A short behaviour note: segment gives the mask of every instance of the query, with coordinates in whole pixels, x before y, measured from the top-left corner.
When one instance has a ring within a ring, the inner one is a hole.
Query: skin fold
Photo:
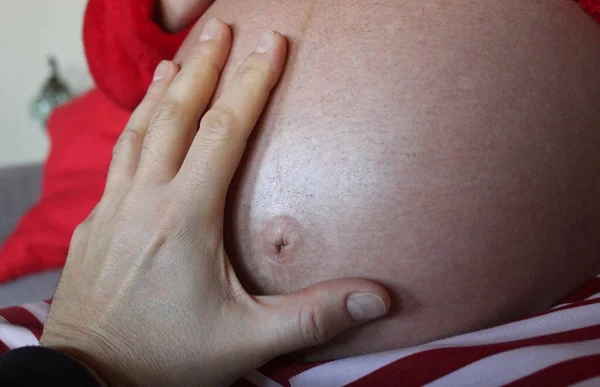
[[[600,114],[600,27],[571,0],[453,1],[326,1],[218,0],[205,12],[175,58],[182,59],[207,20],[216,16],[232,24],[234,36],[232,53],[216,95],[220,94],[264,28],[278,30],[290,40],[288,66],[251,140],[250,145],[230,191],[226,211],[226,249],[246,289],[258,294],[288,293],[327,279],[350,277],[372,278],[387,287],[393,296],[390,317],[351,331],[328,344],[303,354],[308,359],[328,359],[403,347],[504,323],[548,308],[600,272]]]

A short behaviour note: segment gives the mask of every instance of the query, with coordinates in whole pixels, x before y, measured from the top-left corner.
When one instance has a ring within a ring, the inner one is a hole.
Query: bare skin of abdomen
[[[366,1],[218,0],[201,19],[177,56],[180,60],[207,20],[215,16],[233,24],[235,44],[221,84],[226,85],[263,30],[276,29],[289,38],[291,52],[287,69],[255,133],[227,201],[226,249],[247,289],[260,294],[288,292],[331,278],[350,277],[370,278],[388,287],[394,299],[390,317],[349,332],[331,343],[304,355],[310,359],[334,358],[402,347],[505,323],[548,308],[600,272],[600,27],[570,0],[443,1],[397,0]]]

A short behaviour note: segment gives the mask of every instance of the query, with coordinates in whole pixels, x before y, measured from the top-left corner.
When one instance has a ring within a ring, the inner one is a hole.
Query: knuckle
[[[129,243],[133,245],[138,245],[145,242],[151,233],[148,231],[153,228],[146,227],[145,223],[148,218],[141,213],[139,207],[130,199],[122,201],[112,216],[106,222],[105,227],[108,226],[114,233],[110,240],[114,247],[123,243]],[[137,240],[131,240],[132,234],[137,236]],[[136,202],[140,202],[139,197]]]
[[[201,121],[201,131],[206,140],[225,141],[232,138],[238,123],[238,119],[236,113],[230,108],[226,106],[219,106],[215,105],[210,111],[205,114]]]
[[[85,223],[86,221],[90,222],[97,218],[99,213],[102,212],[105,207],[106,207],[105,202],[105,197],[103,197],[94,207],[84,221]]]
[[[254,63],[247,63],[242,65],[239,71],[239,74],[244,84],[249,84],[253,85],[262,84],[267,82],[269,78],[269,72],[267,67]]]
[[[163,194],[156,196],[149,194],[146,190],[137,188],[130,190],[120,202],[112,218],[112,222],[115,228],[123,230],[130,229],[133,227],[141,227],[148,230],[150,234],[157,232],[168,232],[173,230],[182,220],[185,214],[185,210],[182,210],[180,205],[181,199],[175,194]]]
[[[72,235],[72,238],[71,243],[77,243],[83,240],[87,236],[89,227],[90,227],[90,218],[86,219],[78,225],[76,227]]]
[[[179,204],[179,200],[166,196],[162,199],[158,200],[155,204],[153,211],[149,218],[149,226],[145,232],[149,248],[156,251],[168,242],[173,243],[182,228],[186,223],[187,216],[184,207]]]
[[[127,127],[121,134],[118,139],[113,149],[113,161],[121,154],[131,150],[138,146],[142,143],[143,139],[143,132],[140,128]]]
[[[140,200],[139,190],[135,191],[131,188],[123,197],[115,208],[111,221],[113,223],[119,226],[126,226],[133,220],[139,220],[138,214],[139,208],[148,203],[149,196],[145,196],[144,200]]]
[[[158,126],[160,126],[165,123],[169,123],[178,119],[181,114],[182,114],[183,110],[182,104],[178,101],[170,99],[162,102],[157,108],[151,124],[149,130],[149,131]]]
[[[325,343],[332,337],[331,332],[327,329],[327,325],[322,317],[323,317],[313,305],[308,307],[303,307],[300,312],[299,319],[300,332],[303,342],[308,346],[313,346]]]
[[[154,82],[152,83],[151,83],[146,92],[146,94],[143,101],[142,100],[142,104],[151,103],[159,99],[162,95],[162,88],[160,84],[160,82]]]
[[[157,160],[163,159],[165,152],[156,140],[158,136],[156,131],[152,132],[149,132],[144,142],[143,143],[141,153],[137,164],[138,169],[146,169],[155,167],[157,164]],[[141,182],[135,179],[134,179],[134,184]]]
[[[97,204],[82,224],[85,228],[87,235],[98,235],[104,231],[106,220],[110,218],[112,208],[111,199],[108,199],[108,195],[104,195]]]
[[[154,162],[156,158],[162,157],[163,153],[161,147],[157,145],[157,141],[156,140],[158,136],[156,128],[154,131],[149,131],[143,143],[140,157],[138,163],[138,168],[144,168],[155,165]]]
[[[154,165],[156,159],[164,156],[164,150],[160,140],[161,134],[163,130],[167,130],[175,124],[183,113],[183,109],[180,102],[173,100],[168,100],[160,104],[157,109],[144,137],[141,149],[141,154],[138,167],[143,168]]]
[[[177,201],[171,200],[172,198],[165,198],[159,201],[156,206],[152,218],[152,222],[157,230],[161,231],[172,232],[182,220],[184,214],[180,210]]]
[[[222,66],[215,59],[218,55],[219,47],[217,47],[215,42],[215,45],[204,45],[194,52],[190,56],[187,63],[188,67],[190,65],[205,72],[209,73],[210,76],[217,78],[221,72]],[[208,42],[202,42],[205,43],[210,43]]]

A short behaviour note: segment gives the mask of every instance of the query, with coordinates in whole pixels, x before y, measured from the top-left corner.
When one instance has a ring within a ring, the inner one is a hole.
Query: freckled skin
[[[221,86],[226,85],[263,30],[276,28],[290,39],[290,63],[255,133],[230,194],[227,206],[226,240],[228,253],[245,285],[254,292],[267,294],[292,291],[320,281],[347,276],[372,278],[387,286],[395,298],[391,317],[345,334],[333,343],[302,354],[311,359],[334,358],[412,345],[513,320],[549,307],[600,271],[600,115],[596,114],[600,101],[600,27],[570,0],[454,1],[324,1],[218,0],[202,18],[177,56],[181,59],[207,19],[215,16],[234,24],[235,43]]]

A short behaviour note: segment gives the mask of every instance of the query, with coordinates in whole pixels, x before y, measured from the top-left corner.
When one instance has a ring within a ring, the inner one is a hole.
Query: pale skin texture
[[[219,17],[232,24],[236,39],[220,86],[226,85],[262,30],[272,27],[290,39],[290,62],[254,135],[226,205],[226,249],[244,286],[260,295],[290,292],[327,279],[358,276],[374,279],[392,292],[392,310],[388,318],[350,331],[334,342],[305,354],[308,359],[334,358],[402,347],[499,324],[546,309],[600,272],[600,114],[600,27],[571,0],[452,1],[325,1],[217,0],[204,14],[175,59],[182,58],[208,18]]]

